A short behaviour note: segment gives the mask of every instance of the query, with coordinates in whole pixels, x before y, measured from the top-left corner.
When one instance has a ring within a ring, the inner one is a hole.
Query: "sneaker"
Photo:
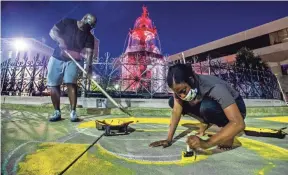
[[[55,110],[53,114],[50,118],[49,121],[53,122],[61,120],[61,112],[59,110]]]
[[[72,110],[70,113],[70,118],[71,122],[78,122],[79,120],[79,119],[77,115],[75,110]]]

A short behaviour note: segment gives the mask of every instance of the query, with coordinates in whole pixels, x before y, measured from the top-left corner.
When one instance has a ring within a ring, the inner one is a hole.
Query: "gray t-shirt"
[[[196,75],[198,79],[199,83],[199,90],[200,92],[197,98],[199,100],[200,100],[204,97],[208,97],[216,101],[221,105],[222,109],[224,109],[235,102],[235,98],[236,99],[239,97],[240,93],[233,88],[225,81],[215,76],[205,75]],[[183,104],[183,101],[176,95],[173,97],[177,97],[177,101],[181,104]],[[193,106],[195,103],[195,101],[192,101],[187,103]]]

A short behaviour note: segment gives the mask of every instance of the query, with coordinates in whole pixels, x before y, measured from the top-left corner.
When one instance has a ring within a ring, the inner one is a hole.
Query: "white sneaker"
[[[79,119],[75,110],[72,110],[70,113],[70,118],[71,122],[78,122],[79,120]]]

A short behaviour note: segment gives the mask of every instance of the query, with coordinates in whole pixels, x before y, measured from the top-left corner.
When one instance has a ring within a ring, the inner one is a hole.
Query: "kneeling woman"
[[[207,140],[203,140],[197,136],[189,136],[186,143],[193,149],[198,148],[206,149],[217,145],[221,148],[227,149],[232,148],[234,137],[242,131],[244,130],[245,126],[244,120],[246,115],[246,108],[243,100],[239,93],[226,82],[215,76],[205,75],[198,75],[194,73],[191,67],[183,64],[177,64],[169,68],[167,79],[168,86],[174,91],[174,96],[169,99],[169,105],[173,108],[172,112],[172,116],[167,139],[151,143],[150,146],[153,147],[161,146],[166,147],[171,145],[174,133],[183,114],[187,114],[199,120],[205,127],[200,128],[200,135],[203,135],[206,129],[213,124],[223,128],[218,132]]]

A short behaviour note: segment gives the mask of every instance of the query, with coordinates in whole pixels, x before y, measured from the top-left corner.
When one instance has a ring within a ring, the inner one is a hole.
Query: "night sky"
[[[2,13],[1,32],[1,37],[32,37],[40,40],[44,37],[48,45],[55,47],[55,43],[48,35],[49,31],[56,22],[65,17],[80,19],[88,12],[94,13],[98,19],[95,35],[100,39],[100,56],[103,56],[105,52],[110,52],[112,57],[117,57],[122,53],[124,45],[129,29],[133,27],[135,20],[142,14],[142,5],[145,4],[148,8],[150,16],[157,28],[161,42],[163,54],[174,54],[182,51],[233,34],[288,16],[288,2],[192,2],[118,2],[57,2],[1,2]]]

